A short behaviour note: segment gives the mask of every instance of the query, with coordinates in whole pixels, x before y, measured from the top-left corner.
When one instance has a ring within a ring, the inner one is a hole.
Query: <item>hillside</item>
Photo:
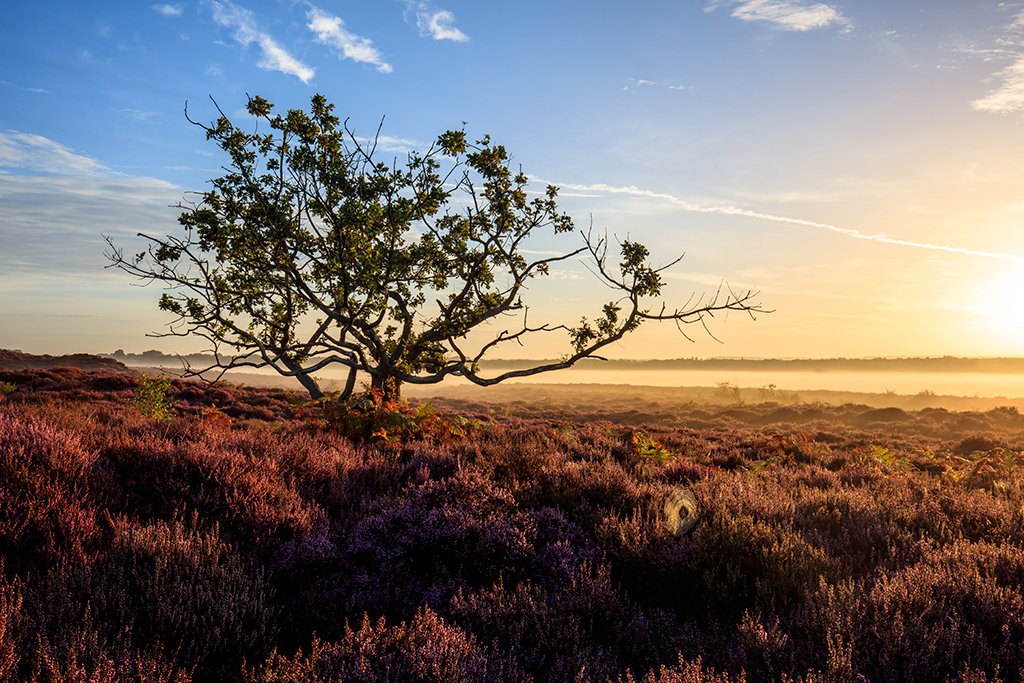
[[[67,367],[90,371],[125,372],[130,373],[134,372],[124,364],[114,359],[90,354],[74,354],[58,356],[28,354],[20,351],[0,349],[0,369],[9,370],[51,369],[61,367]]]

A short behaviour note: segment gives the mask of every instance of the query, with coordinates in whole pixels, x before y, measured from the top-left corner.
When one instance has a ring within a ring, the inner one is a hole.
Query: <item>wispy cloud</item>
[[[984,96],[971,102],[971,106],[976,110],[1003,114],[1012,113],[1024,113],[1024,12],[1020,12],[1011,23],[1003,28],[1002,34],[995,40],[995,47],[964,49],[960,51],[983,57],[986,61],[1014,59],[1013,63],[993,74],[992,78],[1000,81],[999,85]]]
[[[418,19],[417,24],[421,31],[431,36],[436,40],[451,40],[457,42],[466,42],[470,39],[458,29],[454,27],[454,15],[448,11],[439,10],[431,13],[417,14]]]
[[[451,40],[457,42],[468,42],[470,38],[454,26],[455,19],[452,13],[437,7],[429,2],[418,0],[403,0],[408,12],[414,13],[417,25],[422,36],[429,36],[436,40]]]
[[[385,62],[379,50],[374,47],[371,40],[351,33],[344,28],[344,22],[338,17],[330,14],[312,5],[311,10],[307,13],[308,27],[316,36],[315,41],[341,51],[342,57],[356,61],[375,65],[378,71],[385,74],[392,73],[393,69],[389,64]]]
[[[275,70],[298,77],[303,83],[308,83],[314,75],[315,69],[304,64],[291,55],[268,36],[262,34],[259,40],[263,55],[263,59],[256,65],[267,70]]]
[[[571,190],[612,194],[621,194],[663,200],[686,211],[748,217],[768,221],[823,229],[857,239],[924,249],[941,251],[1009,261],[1024,265],[1024,258],[1010,254],[981,251],[960,247],[912,241],[887,236],[881,233],[870,235],[853,229],[843,228],[834,225],[802,219],[764,213],[729,205],[706,206],[692,203],[672,195],[638,188],[634,186],[618,187],[601,184],[588,185],[552,183],[532,177],[531,180]]]
[[[638,88],[653,87],[664,88],[672,90],[684,90],[686,86],[672,84],[670,81],[652,81],[644,79],[638,79],[630,78],[628,84],[622,89],[629,90],[631,86]]]
[[[236,5],[227,0],[221,2],[214,1],[210,3],[213,8],[213,19],[219,26],[234,30],[233,37],[239,44],[247,47],[254,41],[261,47],[262,57],[257,66],[266,70],[274,70],[295,76],[306,84],[314,77],[315,69],[306,65],[291,55],[268,34],[260,29],[254,15],[251,11]]]
[[[0,242],[6,246],[0,262],[0,284],[5,277],[24,278],[48,278],[95,283],[99,280],[124,281],[112,271],[105,271],[104,244],[101,233],[115,237],[119,245],[132,250],[138,245],[133,236],[139,231],[164,234],[174,230],[177,211],[169,208],[182,198],[182,189],[160,180],[119,175],[99,175],[92,177],[77,177],[66,175],[0,175],[0,209],[5,217],[0,223]]]
[[[154,11],[164,16],[171,17],[181,17],[183,13],[183,7],[179,4],[174,5],[166,4],[155,4],[151,6]]]
[[[74,152],[69,148],[42,136],[8,130],[0,134],[0,168],[26,170],[53,174],[81,176],[96,176],[111,173],[109,169],[94,159]]]
[[[390,152],[404,154],[408,154],[418,150],[421,151],[428,149],[431,145],[413,140],[385,135],[380,135],[373,139],[356,135],[355,140],[367,150],[373,149],[377,152]]]
[[[707,6],[705,11],[710,11],[723,4],[735,6],[731,16],[746,21],[763,21],[768,22],[783,30],[804,31],[838,25],[849,27],[850,22],[834,7],[821,3],[808,5],[794,0],[716,0]]]
[[[155,117],[160,115],[160,112],[144,111],[133,109],[120,109],[119,112],[125,113],[137,120],[145,122]]]
[[[8,81],[0,80],[0,84],[14,87],[20,90],[31,92],[46,94],[51,94],[51,91],[46,89],[31,87],[16,86],[16,85]]]
[[[104,272],[103,243],[99,225],[105,234],[115,235],[124,243],[140,230],[173,229],[175,212],[166,207],[181,199],[181,189],[167,182],[151,178],[135,178],[114,172],[96,160],[42,136],[8,130],[0,133],[0,216],[0,243],[5,247],[0,261],[0,290],[7,284],[50,280],[95,282],[113,278],[113,273]]]
[[[375,139],[364,138],[357,136],[356,141],[365,148],[374,147],[376,151],[388,152],[409,153],[415,150],[424,148],[426,146],[411,140],[390,136],[382,135]]]
[[[973,101],[971,105],[975,110],[999,113],[1013,113],[1024,112],[1024,56],[1020,56],[1014,63],[994,75],[1003,80],[999,87],[991,91],[984,97]]]

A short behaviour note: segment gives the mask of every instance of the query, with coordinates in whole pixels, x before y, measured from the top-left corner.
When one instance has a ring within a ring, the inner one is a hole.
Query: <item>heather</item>
[[[397,404],[366,396],[360,405],[309,404],[295,392],[60,368],[0,374],[0,680],[321,682],[336,681],[495,681],[657,683],[728,681],[1019,681],[1024,663],[1024,417],[1011,407],[972,413],[843,405],[662,406],[655,420],[629,405],[614,422],[566,412],[564,406],[465,404],[452,416],[449,402]],[[666,517],[666,503],[685,490],[699,503],[699,522],[681,535]]]

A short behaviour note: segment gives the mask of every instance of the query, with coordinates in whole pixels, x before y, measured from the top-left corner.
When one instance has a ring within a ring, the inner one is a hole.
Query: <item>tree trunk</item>
[[[313,400],[318,400],[324,396],[315,380],[308,374],[304,372],[300,364],[294,360],[282,354],[281,359],[286,368],[290,371],[296,373],[294,376],[307,391]]]
[[[386,401],[399,399],[401,395],[401,382],[396,378],[389,374],[373,374],[371,377],[371,388],[380,391],[382,398]]]
[[[345,401],[349,399],[353,393],[358,372],[356,368],[350,368],[345,387],[344,388],[339,398],[341,401]]]
[[[316,400],[323,398],[324,394],[319,387],[313,378],[306,374],[298,374],[296,377],[300,383],[307,391],[310,395],[312,400]]]

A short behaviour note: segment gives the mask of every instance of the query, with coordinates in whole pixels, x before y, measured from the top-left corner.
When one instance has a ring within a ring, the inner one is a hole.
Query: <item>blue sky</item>
[[[562,187],[561,202],[578,222],[646,243],[661,262],[687,254],[669,274],[665,300],[672,306],[725,281],[738,288],[757,287],[773,315],[714,320],[719,343],[698,333],[690,344],[673,329],[643,328],[614,351],[620,357],[979,355],[1024,355],[1024,3],[948,0],[839,3],[787,0],[702,0],[667,2],[472,2],[227,0],[160,4],[39,1],[11,6],[0,30],[0,347],[47,353],[201,349],[201,344],[145,338],[168,322],[156,308],[159,289],[134,287],[124,274],[104,268],[102,233],[130,251],[142,245],[135,232],[161,234],[177,230],[175,203],[221,173],[222,156],[184,116],[207,122],[217,115],[210,97],[241,122],[247,94],[264,96],[280,108],[307,108],[312,94],[323,93],[358,134],[371,136],[383,118],[383,153],[400,157],[464,122],[471,137],[487,134],[507,147],[531,178]],[[598,312],[606,297],[581,262],[571,262],[533,289],[533,315],[569,324]],[[565,339],[523,352],[547,357],[567,350]],[[541,239],[537,250],[573,248],[573,239]]]

